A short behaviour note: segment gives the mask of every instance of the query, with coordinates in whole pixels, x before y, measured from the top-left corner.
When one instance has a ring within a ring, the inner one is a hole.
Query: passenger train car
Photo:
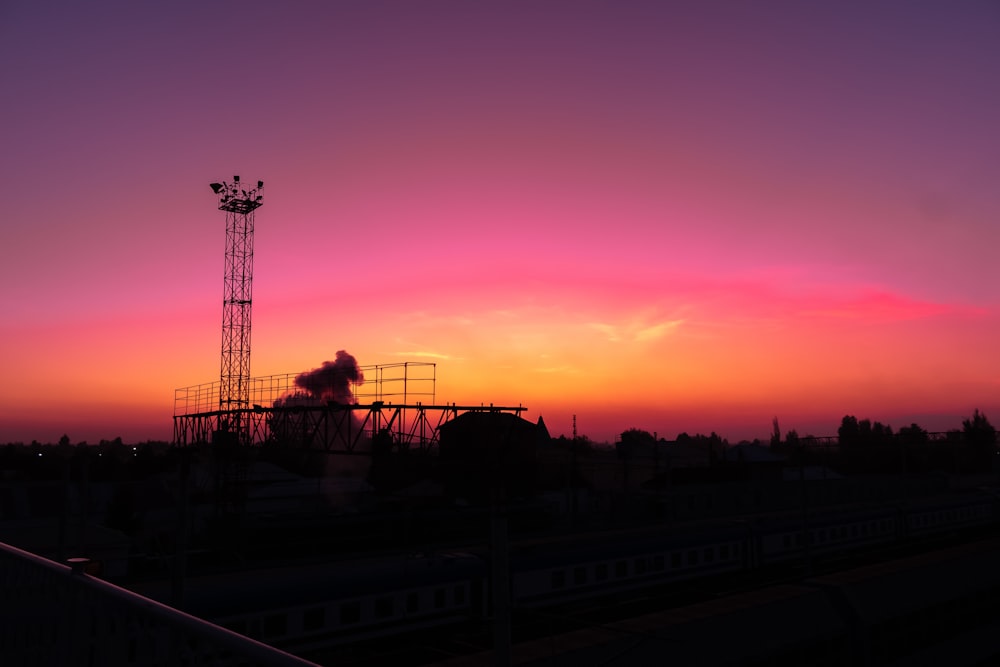
[[[723,576],[745,577],[748,584],[757,573],[785,569],[807,558],[816,563],[879,549],[911,545],[972,531],[995,536],[1000,517],[997,497],[986,492],[972,492],[943,498],[914,501],[891,507],[854,507],[820,512],[765,515],[725,521],[519,541],[512,544],[510,559],[511,607],[540,609]],[[191,578],[186,585],[185,610],[241,633],[296,653],[488,618],[492,615],[490,588],[490,554],[485,551],[468,551],[393,557]],[[157,593],[136,586],[136,591],[157,598]]]

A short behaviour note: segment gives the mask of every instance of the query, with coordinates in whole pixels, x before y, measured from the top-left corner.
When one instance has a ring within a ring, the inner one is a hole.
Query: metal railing
[[[220,627],[86,574],[86,559],[74,559],[72,567],[54,562],[0,542],[0,657],[5,665],[88,667],[203,665],[214,667],[226,666],[318,667],[312,663]]]
[[[436,378],[436,364],[428,362],[402,362],[358,367],[365,379],[361,384],[349,383],[354,403],[366,403],[380,401],[404,404],[415,401],[432,404],[435,400]],[[249,408],[254,405],[270,408],[280,399],[284,400],[305,393],[295,382],[300,373],[280,374],[250,378],[249,404],[242,407]],[[216,381],[175,389],[174,416],[205,414],[220,411],[221,381]]]

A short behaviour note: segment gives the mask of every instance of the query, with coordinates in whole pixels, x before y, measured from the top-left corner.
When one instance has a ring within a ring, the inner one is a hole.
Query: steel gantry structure
[[[351,386],[352,401],[347,403],[318,398],[298,389],[296,380],[301,374],[274,375],[249,379],[248,407],[218,408],[220,395],[226,388],[220,383],[208,383],[175,390],[174,427],[174,444],[184,446],[216,441],[224,425],[238,423],[246,426],[245,445],[258,446],[269,444],[344,454],[366,454],[375,439],[395,450],[430,452],[438,445],[438,427],[466,412],[507,412],[519,415],[528,409],[522,406],[436,404],[436,364],[420,362],[403,362],[359,367],[360,376],[372,378],[361,387]]]

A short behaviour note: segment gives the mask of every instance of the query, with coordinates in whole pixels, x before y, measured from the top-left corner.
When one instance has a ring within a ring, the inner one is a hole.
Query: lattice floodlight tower
[[[226,211],[226,236],[219,404],[219,437],[230,442],[248,445],[250,437],[247,411],[250,406],[250,360],[254,219],[256,209],[262,205],[263,182],[258,180],[255,188],[246,189],[236,174],[232,183],[211,183],[210,187],[219,198],[219,210]]]

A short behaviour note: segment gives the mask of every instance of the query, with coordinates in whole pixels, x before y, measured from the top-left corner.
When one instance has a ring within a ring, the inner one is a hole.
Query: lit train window
[[[303,629],[306,631],[313,631],[323,629],[325,622],[325,609],[321,607],[308,609],[303,612]]]

